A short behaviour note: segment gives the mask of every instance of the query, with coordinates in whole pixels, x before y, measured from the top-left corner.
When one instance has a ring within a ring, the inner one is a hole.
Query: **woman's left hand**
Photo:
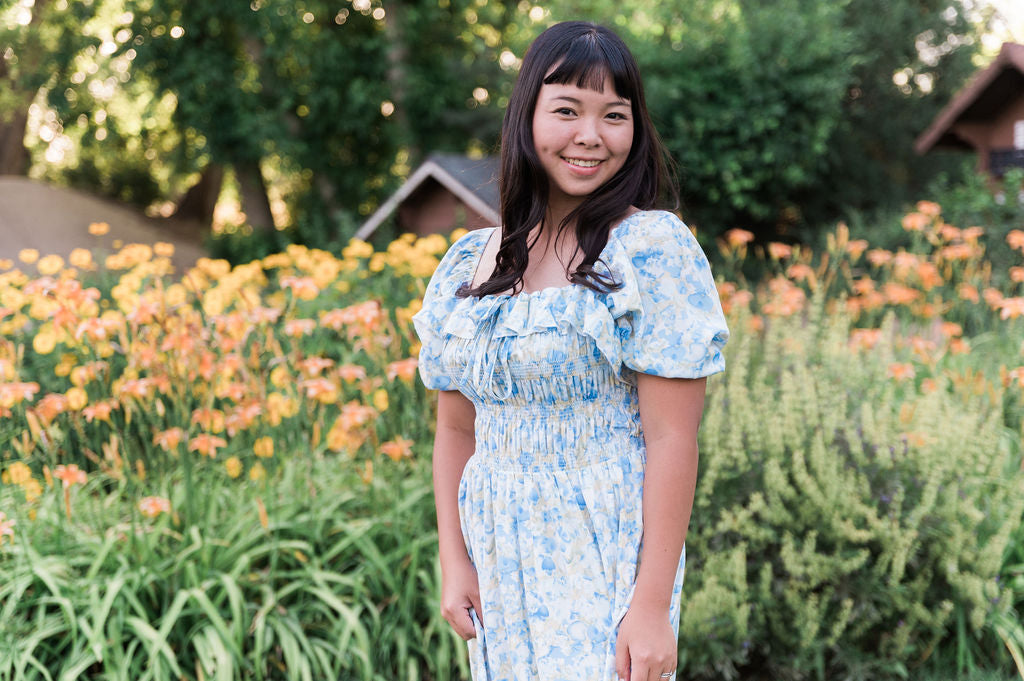
[[[620,623],[616,644],[615,662],[618,678],[622,681],[667,681],[670,677],[661,675],[676,671],[678,648],[677,637],[669,621],[669,613],[666,609],[633,603]]]

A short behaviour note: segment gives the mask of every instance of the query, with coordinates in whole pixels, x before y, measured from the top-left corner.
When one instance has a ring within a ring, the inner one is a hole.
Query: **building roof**
[[[426,180],[433,178],[469,207],[494,224],[500,223],[500,204],[497,178],[500,159],[492,156],[474,160],[461,154],[443,153],[434,153],[429,156],[426,161],[413,172],[403,185],[368,218],[355,234],[355,238],[366,240],[388,216]]]
[[[989,121],[1024,91],[1024,44],[1010,43],[1003,44],[999,54],[990,65],[975,75],[953,98],[915,142],[915,150],[921,155],[937,146],[966,149],[973,149],[972,145],[955,134],[951,129],[956,123],[967,122],[983,123]]]

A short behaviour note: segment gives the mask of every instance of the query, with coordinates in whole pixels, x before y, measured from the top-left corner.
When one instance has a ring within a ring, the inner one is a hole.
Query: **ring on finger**
[[[660,674],[660,678],[667,679],[667,678],[671,678],[675,672],[673,670],[672,672],[668,672]]]

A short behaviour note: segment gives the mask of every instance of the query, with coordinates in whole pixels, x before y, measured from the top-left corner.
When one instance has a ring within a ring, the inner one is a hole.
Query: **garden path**
[[[159,241],[174,243],[175,251],[172,261],[176,275],[182,274],[200,258],[207,255],[199,240],[200,227],[194,223],[178,220],[148,217],[140,209],[74,189],[52,186],[42,182],[19,176],[0,176],[0,259],[10,258],[24,271],[35,275],[34,267],[27,267],[17,260],[19,251],[28,248],[38,249],[40,255],[57,254],[66,260],[73,248],[89,248],[97,260],[115,251],[113,242],[154,244]],[[89,235],[88,226],[94,222],[107,222],[110,226],[109,232],[102,236]]]

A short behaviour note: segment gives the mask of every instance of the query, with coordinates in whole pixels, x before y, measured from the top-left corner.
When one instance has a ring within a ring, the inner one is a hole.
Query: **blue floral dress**
[[[475,452],[466,465],[459,485],[458,502],[464,541],[478,574],[483,622],[471,609],[477,636],[468,643],[473,681],[615,681],[615,645],[618,626],[632,599],[642,536],[642,494],[646,453],[637,397],[636,371],[667,377],[699,378],[724,370],[722,349],[729,335],[708,261],[691,232],[674,213],[641,210],[614,226],[595,268],[625,285],[606,295],[576,284],[523,293],[456,298],[454,292],[464,281],[470,285],[493,227],[469,232],[450,246],[428,284],[421,310],[411,318],[420,341],[419,374],[427,389],[459,390],[475,405]],[[684,548],[675,578],[670,620],[677,633],[685,559]]]

